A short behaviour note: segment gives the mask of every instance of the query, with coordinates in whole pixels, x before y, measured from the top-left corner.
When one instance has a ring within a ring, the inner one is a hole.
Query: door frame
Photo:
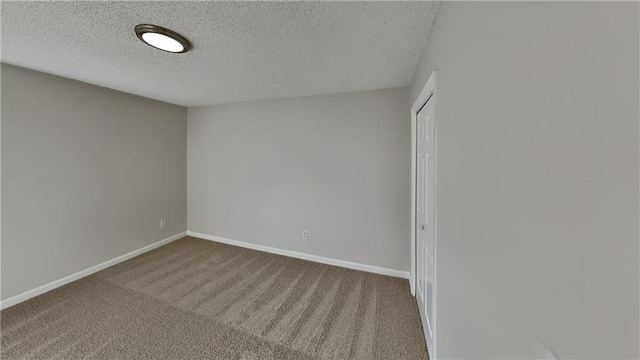
[[[434,269],[433,292],[436,295],[437,279],[437,207],[437,138],[436,93],[436,77],[437,71],[433,70],[428,80],[420,93],[411,108],[411,232],[411,257],[410,288],[411,294],[415,297],[417,276],[416,271],[416,242],[417,238],[416,229],[416,187],[417,165],[416,161],[417,145],[417,115],[428,100],[433,102],[434,124],[434,190],[433,194],[434,210]],[[434,295],[433,302],[433,307],[431,323],[433,342],[433,348],[428,348],[429,359],[435,360],[436,334],[436,312],[437,299]]]

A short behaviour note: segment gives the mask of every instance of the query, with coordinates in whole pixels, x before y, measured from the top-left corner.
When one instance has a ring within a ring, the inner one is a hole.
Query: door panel
[[[418,299],[423,299],[425,295],[423,290],[425,282],[424,275],[424,264],[418,260],[417,263],[417,272],[416,276],[417,284],[417,295]],[[416,212],[419,214],[424,213],[424,197],[423,195],[425,191],[424,182],[420,181],[416,183],[417,187]],[[425,154],[417,153],[417,175],[418,179],[422,179],[425,176],[426,162]],[[416,245],[417,253],[422,253],[426,250],[424,246],[424,242],[417,237],[417,243]],[[421,134],[419,130],[417,134]],[[420,217],[418,214],[418,220]]]
[[[433,345],[433,321],[435,313],[434,305],[435,295],[435,238],[434,215],[435,149],[435,129],[433,105],[433,96],[417,114],[416,133],[417,138],[416,171],[416,269],[416,297],[425,335],[427,346],[431,349]]]

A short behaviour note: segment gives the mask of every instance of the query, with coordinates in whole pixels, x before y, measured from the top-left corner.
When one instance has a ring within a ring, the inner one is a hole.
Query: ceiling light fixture
[[[159,26],[148,24],[138,24],[134,29],[138,38],[147,44],[155,48],[172,53],[186,53],[192,46],[186,38],[174,31]]]

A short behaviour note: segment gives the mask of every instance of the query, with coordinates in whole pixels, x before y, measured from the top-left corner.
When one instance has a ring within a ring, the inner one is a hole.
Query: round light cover
[[[181,35],[171,30],[159,26],[148,24],[139,24],[134,29],[138,38],[147,44],[153,47],[167,52],[176,53],[183,53],[188,51],[191,46],[188,40]]]

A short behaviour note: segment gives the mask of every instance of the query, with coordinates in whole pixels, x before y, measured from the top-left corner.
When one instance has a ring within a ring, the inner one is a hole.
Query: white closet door
[[[434,168],[435,130],[433,106],[433,99],[431,97],[417,115],[417,151],[416,158],[417,162],[416,183],[416,273],[416,296],[428,348],[433,349],[434,286],[435,259],[434,254],[435,247],[434,208],[434,183],[435,179]]]

